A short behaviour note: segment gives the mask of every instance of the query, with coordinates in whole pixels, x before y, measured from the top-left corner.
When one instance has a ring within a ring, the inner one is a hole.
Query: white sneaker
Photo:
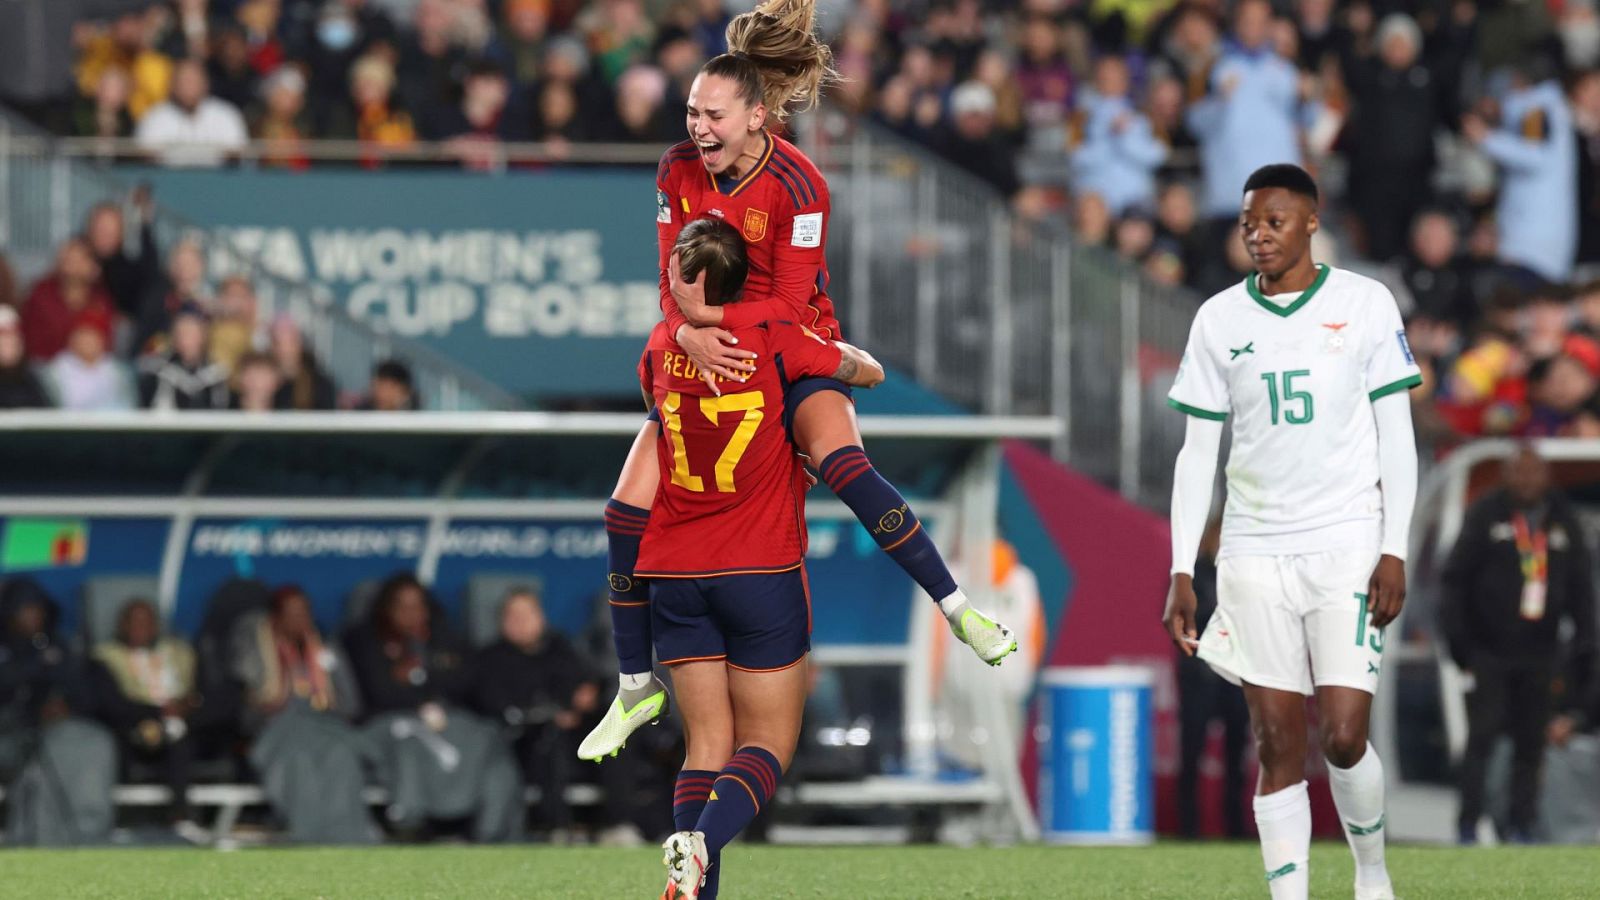
[[[652,675],[650,683],[640,689],[621,689],[600,722],[582,741],[577,752],[577,758],[599,762],[607,755],[615,757],[631,735],[641,727],[654,723],[667,714],[671,707],[666,686]]]
[[[663,860],[668,869],[668,879],[660,900],[696,900],[704,883],[709,863],[709,853],[706,846],[704,833],[696,831],[682,831],[671,835],[663,844],[664,853]]]
[[[946,618],[952,631],[959,640],[971,647],[981,660],[992,666],[998,666],[1004,658],[1018,649],[1017,641],[1011,631],[1002,624],[964,603]]]

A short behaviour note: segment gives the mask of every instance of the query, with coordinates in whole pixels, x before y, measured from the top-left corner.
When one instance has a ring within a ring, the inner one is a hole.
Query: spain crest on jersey
[[[743,224],[743,232],[746,239],[753,243],[758,242],[763,239],[767,231],[768,219],[768,214],[764,211],[753,209],[747,209]]]

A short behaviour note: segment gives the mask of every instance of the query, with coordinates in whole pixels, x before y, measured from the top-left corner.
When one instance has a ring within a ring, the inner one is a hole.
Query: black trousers
[[[1509,823],[1513,832],[1529,833],[1536,823],[1539,780],[1549,716],[1552,676],[1548,663],[1509,664],[1490,660],[1474,661],[1475,688],[1467,697],[1469,735],[1460,773],[1460,807],[1458,825],[1463,831],[1475,828],[1485,809],[1485,773],[1495,740],[1502,734],[1510,736],[1513,746]]]
[[[1228,836],[1237,838],[1245,835],[1244,795],[1245,787],[1243,756],[1250,737],[1248,709],[1241,689],[1225,681],[1198,658],[1184,657],[1179,660],[1177,671],[1180,724],[1180,767],[1178,777],[1179,832],[1190,839],[1199,835],[1199,817],[1197,797],[1200,763],[1211,721],[1220,719],[1224,726],[1224,823]]]
[[[637,782],[639,762],[636,755],[625,752],[598,765],[577,761],[576,752],[581,730],[564,730],[549,723],[527,728],[515,742],[514,750],[528,783],[539,788],[540,796],[534,811],[535,827],[543,829],[567,829],[574,824],[573,810],[565,798],[565,789],[583,774],[590,775],[601,791],[600,826],[610,826],[633,821],[632,795]]]

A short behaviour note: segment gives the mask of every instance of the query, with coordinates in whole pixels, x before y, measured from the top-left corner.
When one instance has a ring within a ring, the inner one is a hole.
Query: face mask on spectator
[[[323,19],[318,25],[317,30],[318,39],[326,48],[337,52],[346,50],[352,46],[356,39],[356,26],[350,19],[341,17]]]

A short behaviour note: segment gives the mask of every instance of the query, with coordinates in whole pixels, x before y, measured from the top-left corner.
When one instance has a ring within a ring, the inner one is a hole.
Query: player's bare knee
[[[730,730],[700,728],[692,735],[686,735],[685,768],[714,771],[720,770],[733,755],[735,748],[734,736]]]
[[[1303,746],[1303,734],[1275,720],[1266,719],[1254,722],[1253,727],[1258,747],[1258,755],[1264,767],[1275,767],[1283,765],[1302,766],[1304,757]]]
[[[1365,752],[1367,744],[1367,734],[1364,722],[1335,720],[1323,723],[1321,731],[1321,748],[1324,756],[1329,763],[1340,768],[1349,768],[1359,762]]]

